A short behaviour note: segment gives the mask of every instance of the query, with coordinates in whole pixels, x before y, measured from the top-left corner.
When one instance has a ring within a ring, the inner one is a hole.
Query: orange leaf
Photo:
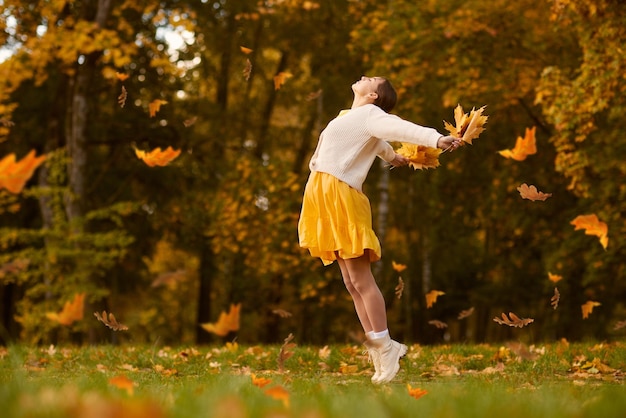
[[[505,313],[502,313],[502,319],[496,317],[492,320],[501,325],[507,325],[513,327],[517,327],[521,328],[535,321],[531,318],[522,319],[513,313],[511,311],[508,318]]]
[[[254,50],[243,46],[240,46],[240,50],[245,54],[249,54]]]
[[[207,331],[215,334],[219,336],[226,336],[230,332],[234,332],[239,330],[240,322],[240,312],[241,304],[231,304],[230,309],[228,313],[222,311],[216,323],[204,323],[199,325]]]
[[[159,111],[161,106],[167,104],[168,102],[164,100],[158,99],[156,99],[149,103],[149,113],[150,117],[154,117],[158,111]]]
[[[434,303],[435,303],[438,297],[445,294],[445,292],[436,290],[432,290],[425,295],[426,298],[427,308],[431,308]]]
[[[563,277],[559,275],[555,274],[553,274],[550,272],[548,272],[548,276],[549,280],[553,282],[553,283],[557,283],[559,281],[563,279]]]
[[[427,391],[419,388],[414,388],[409,384],[407,384],[407,389],[410,396],[416,399],[420,398],[428,393]]]
[[[124,73],[116,72],[116,76],[118,80],[123,82],[124,81],[129,78],[129,75]]]
[[[594,307],[602,305],[601,304],[601,303],[594,301],[589,300],[585,304],[581,305],[582,315],[583,319],[587,319],[588,317],[592,312],[594,308]]]
[[[252,384],[260,388],[261,388],[271,383],[272,382],[271,380],[267,378],[259,377],[257,378],[255,374],[251,374]]]
[[[123,375],[119,375],[109,379],[109,383],[116,387],[127,391],[128,395],[133,395],[135,383]]]
[[[544,201],[552,195],[551,193],[547,193],[541,192],[537,190],[536,186],[532,185],[528,186],[525,182],[517,188],[522,198],[530,200],[535,201],[539,200]]]
[[[289,407],[289,393],[283,386],[277,385],[265,390],[264,393],[274,399],[282,401],[284,406],[287,408]]]
[[[537,152],[535,135],[536,127],[532,128],[526,128],[525,134],[525,138],[519,137],[517,138],[515,146],[513,149],[507,149],[499,151],[498,150],[499,154],[506,158],[510,158],[517,161],[521,161],[525,160],[528,155],[534,154]]]
[[[396,272],[400,273],[406,269],[407,267],[406,265],[398,263],[392,260],[392,267]]]
[[[421,169],[437,168],[440,164],[438,158],[442,151],[441,149],[431,148],[426,146],[407,143],[401,143],[401,147],[395,151],[409,160],[409,166],[416,170]]]
[[[281,88],[288,78],[292,77],[292,74],[291,74],[287,72],[279,72],[278,74],[274,76],[274,84],[275,90],[277,90]]]
[[[151,151],[147,152],[135,148],[135,153],[138,158],[144,161],[147,165],[151,167],[158,166],[165,166],[178,157],[182,150],[175,150],[170,146],[164,150],[158,147]]]
[[[16,155],[12,153],[4,157],[0,162],[0,189],[5,188],[10,192],[17,194],[21,192],[27,182],[33,174],[37,167],[45,161],[46,157],[45,154],[35,158],[36,151],[33,148],[21,161],[16,161]]]
[[[75,295],[73,301],[66,301],[60,313],[55,313],[49,312],[45,314],[47,318],[58,322],[62,325],[70,325],[74,322],[83,319],[85,293],[80,293]]]
[[[125,105],[127,97],[127,91],[125,87],[123,86],[122,85],[120,94],[118,97],[118,103],[122,109]]]
[[[575,226],[575,230],[584,229],[587,235],[593,235],[599,237],[601,244],[605,250],[608,245],[608,228],[607,224],[599,220],[596,214],[591,214],[589,215],[579,215],[572,221],[570,223]]]

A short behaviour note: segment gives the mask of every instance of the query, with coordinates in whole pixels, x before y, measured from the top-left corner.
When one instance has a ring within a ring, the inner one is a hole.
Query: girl
[[[406,165],[408,160],[395,152],[389,141],[405,142],[453,150],[460,145],[460,139],[442,135],[434,129],[420,126],[387,113],[395,106],[397,95],[389,81],[381,77],[363,77],[351,86],[354,96],[351,109],[343,111],[321,132],[318,144],[309,164],[311,172],[305,188],[298,228],[300,246],[308,249],[311,255],[320,258],[325,266],[337,260],[345,285],[353,300],[358,318],[367,338],[365,345],[376,370],[371,382],[379,384],[391,381],[399,370],[399,359],[406,354],[407,347],[391,339],[387,326],[385,302],[371,271],[370,264],[381,258],[381,246],[372,228],[372,215],[369,201],[362,191],[362,185],[377,155],[395,167]]]

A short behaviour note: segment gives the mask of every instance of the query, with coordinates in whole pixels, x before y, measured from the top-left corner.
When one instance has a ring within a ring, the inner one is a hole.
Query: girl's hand
[[[389,162],[393,167],[399,167],[407,165],[409,163],[409,159],[401,155],[396,153],[394,158],[393,160]]]
[[[437,143],[437,147],[444,150],[450,150],[450,151],[454,150],[460,146],[461,146],[462,142],[463,141],[459,138],[451,136],[444,136],[440,137]]]

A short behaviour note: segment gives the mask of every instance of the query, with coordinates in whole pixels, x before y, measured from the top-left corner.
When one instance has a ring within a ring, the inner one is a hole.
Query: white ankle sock
[[[370,331],[365,333],[367,339],[369,340],[374,339],[374,335],[373,337],[374,331]]]
[[[371,339],[377,339],[384,338],[390,335],[388,329],[383,330],[385,331],[376,332],[372,331],[370,335],[368,332],[368,336],[371,336]]]

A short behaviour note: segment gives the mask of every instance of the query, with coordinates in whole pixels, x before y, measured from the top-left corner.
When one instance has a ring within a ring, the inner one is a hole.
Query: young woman
[[[460,140],[450,136],[444,136],[434,129],[417,125],[388,113],[396,104],[397,95],[390,82],[383,77],[363,77],[351,86],[354,96],[352,106],[330,122],[320,135],[318,144],[309,164],[311,172],[305,189],[298,229],[300,246],[308,249],[311,255],[320,258],[325,265],[338,261],[345,285],[353,300],[358,318],[368,339],[365,343],[375,368],[372,383],[386,383],[393,379],[399,369],[399,359],[406,354],[407,347],[391,339],[388,331],[385,302],[371,271],[370,264],[381,258],[381,246],[372,228],[372,215],[369,201],[362,191],[362,185],[376,157],[381,158],[395,167],[406,165],[408,160],[395,152],[389,141],[395,141],[453,150],[460,146]]]

